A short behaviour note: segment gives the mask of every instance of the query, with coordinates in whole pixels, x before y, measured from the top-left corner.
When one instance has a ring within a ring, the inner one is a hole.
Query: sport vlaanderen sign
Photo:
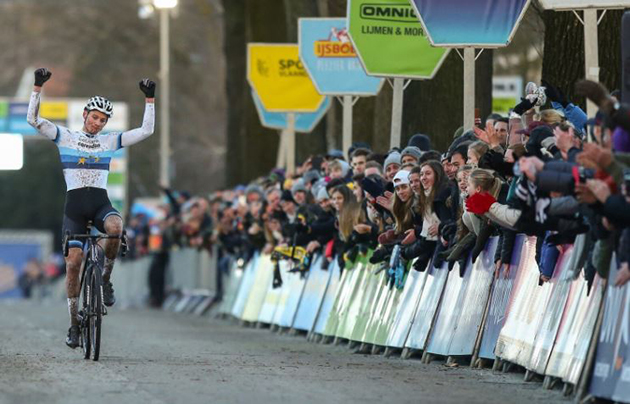
[[[277,44],[249,43],[248,48],[247,77],[250,85],[259,97],[261,102],[266,110],[272,112],[313,112],[317,111],[326,97],[318,93],[298,56],[298,44]]]
[[[431,79],[436,73],[447,55],[448,51],[444,49],[432,47],[410,3],[403,0],[348,0],[348,28],[350,36],[364,67],[368,74],[383,77],[393,77],[417,79]]]
[[[343,18],[299,18],[299,52],[300,58],[313,81],[319,93],[327,95],[347,95],[370,96],[378,93],[382,85],[383,79],[367,75],[364,70],[353,46],[347,31],[347,20]]]

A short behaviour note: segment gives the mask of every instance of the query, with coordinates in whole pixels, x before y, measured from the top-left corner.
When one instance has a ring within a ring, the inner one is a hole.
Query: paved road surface
[[[0,403],[84,403],[158,403],[416,403],[495,402],[500,403],[567,402],[558,391],[544,391],[539,383],[522,383],[522,374],[494,374],[490,371],[447,367],[439,363],[425,365],[416,360],[387,359],[381,356],[353,354],[343,347],[308,343],[304,338],[278,335],[267,330],[248,329],[224,320],[213,320],[150,310],[111,311],[105,320],[101,360],[96,362],[82,360],[80,349],[73,351],[63,345],[67,324],[67,311],[63,304],[43,304],[20,301],[0,301]]]

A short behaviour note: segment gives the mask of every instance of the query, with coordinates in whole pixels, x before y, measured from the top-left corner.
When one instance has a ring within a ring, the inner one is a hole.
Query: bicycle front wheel
[[[91,353],[91,347],[89,325],[89,319],[93,310],[91,306],[92,287],[91,282],[88,281],[89,278],[85,278],[82,283],[83,288],[82,292],[81,301],[82,307],[80,313],[81,318],[80,322],[81,330],[81,343],[84,353],[84,359],[90,359]],[[92,270],[91,267],[87,269],[85,276],[90,276]]]
[[[101,268],[95,267],[91,274],[90,281],[92,293],[90,297],[91,301],[91,311],[89,319],[89,330],[92,353],[92,357],[94,361],[98,361],[100,354],[101,333],[102,317],[103,310],[102,301],[102,296],[103,292],[102,287],[102,281],[100,269]]]

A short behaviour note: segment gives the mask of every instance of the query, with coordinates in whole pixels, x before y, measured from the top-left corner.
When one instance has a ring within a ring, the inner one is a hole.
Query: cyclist
[[[99,134],[113,115],[113,104],[103,96],[95,96],[89,99],[83,111],[84,124],[82,130],[76,132],[39,117],[41,90],[44,83],[50,79],[52,74],[48,69],[40,68],[35,71],[35,84],[31,96],[27,116],[28,123],[37,129],[39,133],[55,142],[59,149],[67,190],[64,212],[63,231],[72,234],[86,234],[88,221],[92,221],[99,231],[111,236],[121,236],[123,227],[122,216],[112,206],[106,190],[110,159],[116,151],[144,140],[153,133],[155,117],[154,108],[155,83],[147,78],[139,82],[140,89],[145,95],[145,108],[142,127],[128,131]],[[78,298],[80,291],[79,277],[82,260],[82,241],[72,239],[69,243],[70,248],[66,262],[66,287],[71,325],[65,343],[74,350],[79,344]],[[114,292],[110,278],[120,243],[120,239],[106,239],[103,273],[103,303],[107,306],[112,306],[115,302]]]

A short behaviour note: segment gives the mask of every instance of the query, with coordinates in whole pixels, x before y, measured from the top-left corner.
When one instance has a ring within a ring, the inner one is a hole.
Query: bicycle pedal
[[[105,306],[103,306],[102,309],[102,314],[103,316],[108,314],[107,310]]]

